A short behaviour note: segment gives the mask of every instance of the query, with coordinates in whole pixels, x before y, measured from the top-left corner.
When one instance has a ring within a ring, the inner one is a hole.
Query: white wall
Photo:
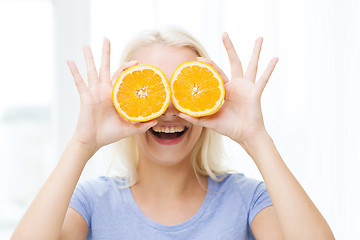
[[[41,178],[35,179],[23,175],[25,182],[30,185],[35,181],[34,190],[26,196],[23,204],[11,205],[17,207],[11,225],[8,218],[0,218],[0,231],[6,236],[35,194],[42,180],[49,174],[74,129],[79,108],[79,101],[74,83],[65,62],[67,58],[75,60],[81,72],[86,73],[81,46],[85,44],[91,45],[96,63],[99,64],[103,37],[108,37],[112,43],[112,71],[118,66],[122,49],[131,36],[143,29],[175,25],[185,28],[203,43],[213,59],[229,74],[229,65],[220,39],[222,31],[227,31],[232,38],[244,66],[246,66],[256,37],[263,36],[264,40],[259,69],[263,71],[271,57],[278,56],[280,60],[262,98],[264,116],[266,125],[286,163],[330,224],[337,239],[360,239],[360,207],[358,203],[360,176],[358,172],[360,168],[360,93],[360,83],[358,73],[360,66],[360,2],[355,0],[339,1],[312,0],[295,1],[279,0],[229,1],[203,0],[195,1],[191,0],[177,1],[155,0],[151,1],[69,0],[55,0],[45,1],[16,1],[19,9],[30,4],[50,3],[52,12],[53,46],[53,84],[47,87],[51,95],[39,100],[52,114],[45,124],[29,125],[38,127],[42,141],[39,147],[44,154],[31,158],[41,158],[39,165],[31,164],[38,161],[27,158],[21,152],[16,156],[21,166],[25,160],[30,171],[36,172],[43,168]],[[226,140],[230,157],[235,167],[249,176],[257,178],[261,176],[252,161],[238,145]],[[13,145],[14,141],[2,136],[13,133],[10,129],[20,129],[14,121],[10,127],[2,121],[0,126],[1,162],[2,169],[16,171],[9,162],[9,156],[14,155],[10,150],[5,151],[3,147]],[[11,174],[0,170],[2,182],[0,200],[5,209],[9,204],[10,187],[22,192],[26,187],[22,181],[15,182],[9,181]],[[90,178],[105,173],[101,154],[97,154],[86,168],[83,178]],[[5,110],[14,108],[10,100],[0,97],[0,114],[4,115]],[[14,88],[5,81],[6,77],[0,81],[1,89],[9,89],[8,94],[16,95]],[[0,53],[1,64],[7,68],[16,66],[16,62],[10,62]],[[5,41],[0,38],[0,47],[15,44],[15,41]],[[29,81],[33,81],[36,89],[43,85],[37,81],[33,73]],[[24,25],[36,35],[40,28]],[[18,56],[26,56],[34,53],[25,49]],[[18,142],[20,149],[25,149],[28,141]],[[36,67],[40,63],[28,61],[29,65]],[[43,50],[38,46],[37,50],[40,54]],[[41,80],[49,77],[39,75]],[[19,104],[26,101],[20,97]],[[28,136],[35,136],[29,130]],[[41,115],[46,110],[39,109]],[[4,29],[4,20],[0,26]],[[21,24],[13,27],[21,28]]]

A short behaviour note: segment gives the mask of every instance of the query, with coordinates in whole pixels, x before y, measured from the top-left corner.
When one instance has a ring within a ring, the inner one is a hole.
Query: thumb
[[[145,132],[149,129],[157,124],[157,120],[153,119],[155,120],[152,120],[147,122],[143,122],[135,124],[135,126],[138,130],[140,133],[144,133]]]
[[[194,125],[200,126],[208,128],[213,129],[211,118],[211,116],[197,117],[192,117],[188,115],[183,113],[179,113],[179,117],[193,124]]]

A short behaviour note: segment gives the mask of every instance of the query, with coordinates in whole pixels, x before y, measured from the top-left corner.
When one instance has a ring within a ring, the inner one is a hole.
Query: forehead
[[[189,48],[185,47],[180,47],[166,46],[157,44],[151,46],[142,48],[138,50],[135,55],[133,60],[137,60],[141,64],[150,64],[159,68],[164,72],[168,79],[170,79],[171,75],[180,64],[184,62],[189,61],[196,60],[197,55],[196,52]]]

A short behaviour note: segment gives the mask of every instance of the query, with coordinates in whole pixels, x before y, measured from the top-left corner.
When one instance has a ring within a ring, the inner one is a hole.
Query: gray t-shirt
[[[136,203],[129,188],[118,188],[127,185],[127,179],[111,177],[103,177],[78,184],[71,199],[70,206],[82,215],[89,227],[89,231],[87,239],[112,240],[125,239],[154,239],[158,240],[191,239],[225,239],[229,240],[234,239],[240,240],[251,239],[255,239],[250,229],[251,224],[253,219],[258,212],[272,204],[270,197],[263,182],[246,177],[242,174],[229,174],[220,182],[216,182],[208,177],[208,189],[204,201],[202,205],[196,214],[186,221],[180,224],[170,226],[157,223],[144,215]]]

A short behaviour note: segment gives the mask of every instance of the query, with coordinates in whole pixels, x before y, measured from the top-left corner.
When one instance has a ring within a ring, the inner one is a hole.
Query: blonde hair
[[[197,142],[194,147],[192,155],[192,164],[195,174],[199,179],[199,175],[208,176],[217,181],[221,181],[225,173],[228,173],[230,170],[226,168],[222,135],[208,128],[203,128],[202,132]],[[162,30],[150,30],[144,31],[135,36],[129,43],[124,52],[122,58],[122,62],[126,62],[131,61],[136,53],[139,49],[157,44],[176,47],[186,47],[191,49],[200,57],[208,58],[208,55],[200,43],[188,33],[181,29],[172,27]],[[138,160],[138,147],[134,136],[132,136],[112,144],[109,147],[111,155],[108,156],[109,162],[109,170],[113,172],[116,176],[125,177],[129,178],[129,184],[130,186],[136,183]]]

